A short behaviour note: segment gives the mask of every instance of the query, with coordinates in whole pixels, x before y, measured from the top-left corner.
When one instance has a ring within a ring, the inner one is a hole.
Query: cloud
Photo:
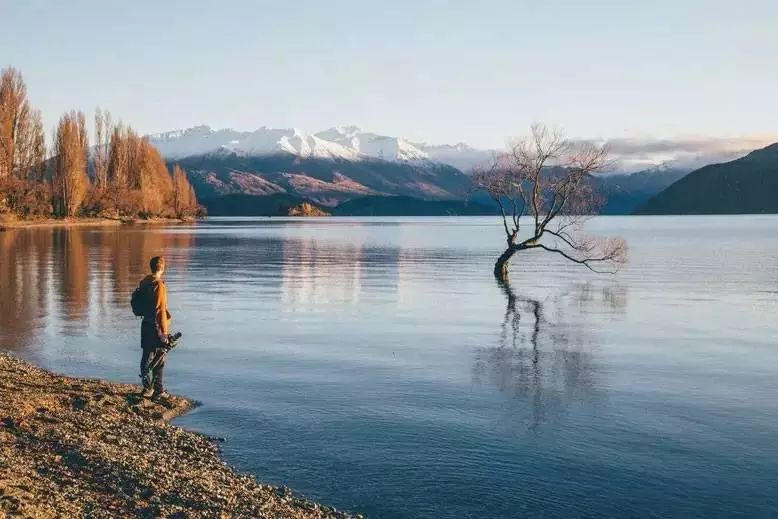
[[[677,167],[691,169],[707,164],[732,160],[756,149],[761,148],[778,141],[778,134],[766,134],[735,137],[695,137],[672,139],[632,138],[616,138],[598,142],[607,146],[611,157],[617,165],[618,169],[635,171],[665,163]]]
[[[607,143],[612,152],[627,155],[633,155],[665,153],[713,153],[727,151],[752,150],[769,144],[778,141],[778,135],[770,136],[757,136],[722,138],[659,139],[624,138],[610,139]]]

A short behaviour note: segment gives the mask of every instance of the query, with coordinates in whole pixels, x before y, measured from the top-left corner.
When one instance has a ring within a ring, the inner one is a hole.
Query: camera
[[[167,340],[167,344],[165,348],[167,350],[174,349],[177,345],[178,340],[184,335],[180,332],[175,332],[177,333],[168,335]]]

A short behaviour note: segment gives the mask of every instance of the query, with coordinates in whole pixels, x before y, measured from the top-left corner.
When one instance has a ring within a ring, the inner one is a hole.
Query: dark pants
[[[153,388],[155,392],[163,392],[163,377],[166,358],[166,354],[163,349],[153,349],[155,350],[144,349],[143,352],[140,365],[141,374],[142,376],[147,373],[149,365],[155,362],[157,362],[152,371],[153,382],[151,386],[147,387],[144,380],[144,389],[148,389]]]
[[[148,366],[155,362],[157,358],[161,357],[159,361],[152,371],[153,383],[153,387],[155,391],[160,392],[163,390],[163,374],[166,357],[155,323],[144,319],[141,326],[141,345],[143,353],[140,364],[141,376],[144,376],[148,370]],[[145,387],[145,380],[144,382],[144,389],[149,389],[149,387]]]

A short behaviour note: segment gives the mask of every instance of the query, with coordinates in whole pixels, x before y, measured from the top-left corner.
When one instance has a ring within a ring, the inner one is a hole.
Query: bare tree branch
[[[615,273],[619,270],[615,268],[610,270],[599,270],[592,267],[591,263],[611,262],[615,259],[608,255],[600,257],[589,257],[581,259],[572,256],[560,249],[546,246],[542,244],[538,244],[532,247],[540,248],[547,251],[556,253],[575,263],[583,265],[594,272],[599,273]]]
[[[519,251],[537,247],[560,254],[571,261],[591,268],[590,262],[609,263],[616,269],[624,261],[626,249],[622,242],[617,248],[611,240],[595,240],[580,236],[581,228],[589,216],[597,213],[604,200],[592,179],[607,165],[607,149],[588,142],[567,140],[561,131],[549,129],[542,125],[536,124],[531,127],[529,136],[513,142],[506,153],[499,156],[486,167],[478,170],[474,176],[475,185],[489,193],[501,209],[505,231],[508,238],[508,247],[495,264],[495,276],[507,277],[507,265],[512,255]],[[521,218],[527,210],[534,223],[534,233],[520,243],[516,243]],[[559,240],[564,248],[569,247],[569,251],[540,242],[546,234]],[[508,223],[506,203],[510,203],[512,210],[512,224]],[[554,221],[556,231],[549,229]]]

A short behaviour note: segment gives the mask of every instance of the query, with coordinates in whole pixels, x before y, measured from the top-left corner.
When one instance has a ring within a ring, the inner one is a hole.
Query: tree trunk
[[[508,247],[500,256],[497,260],[494,267],[494,274],[498,281],[507,283],[508,279],[508,265],[511,258],[516,253],[518,249],[514,247]]]

